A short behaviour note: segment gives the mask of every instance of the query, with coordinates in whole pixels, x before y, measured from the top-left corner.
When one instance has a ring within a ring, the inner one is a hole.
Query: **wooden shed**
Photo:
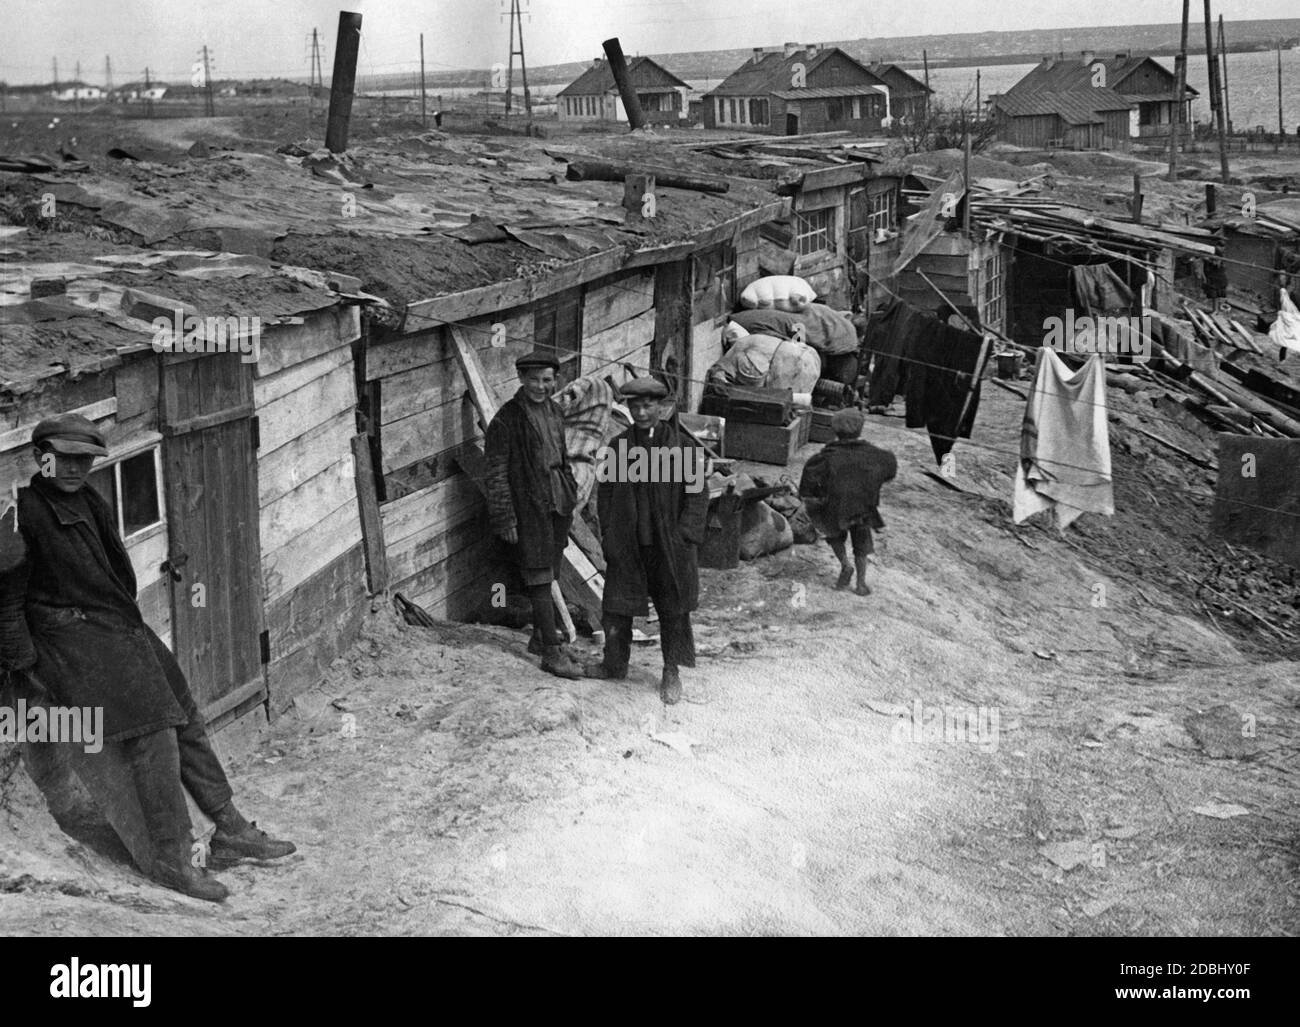
[[[359,311],[330,290],[324,275],[226,255],[167,251],[127,253],[85,263],[9,263],[1,271],[6,344],[0,367],[0,487],[6,494],[32,477],[31,430],[42,417],[75,411],[94,419],[106,432],[111,452],[94,471],[93,483],[114,507],[139,583],[139,602],[147,621],[177,655],[210,726],[219,727],[244,713],[277,714],[354,640],[369,605],[351,438],[356,435],[352,348],[360,329]],[[257,319],[257,347],[225,337],[227,352],[170,350],[151,322],[177,309],[205,317]]]

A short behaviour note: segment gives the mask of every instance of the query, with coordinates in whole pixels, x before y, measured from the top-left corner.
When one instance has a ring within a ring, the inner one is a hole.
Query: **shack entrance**
[[[210,725],[266,698],[261,641],[263,617],[252,369],[237,353],[163,354],[161,377],[161,425],[170,546],[166,568],[171,580],[173,646],[199,706]]]

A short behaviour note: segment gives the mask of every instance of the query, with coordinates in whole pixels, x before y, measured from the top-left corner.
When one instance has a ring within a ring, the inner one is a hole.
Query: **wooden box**
[[[787,466],[801,445],[808,421],[803,417],[797,417],[785,426],[745,423],[732,420],[727,423],[725,457],[773,464]]]
[[[812,413],[810,436],[810,441],[814,443],[827,443],[835,440],[835,434],[831,425],[831,421],[834,411],[814,409]]]

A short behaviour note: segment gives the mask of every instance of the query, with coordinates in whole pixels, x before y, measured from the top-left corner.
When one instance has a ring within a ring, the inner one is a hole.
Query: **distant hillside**
[[[1102,53],[1126,50],[1170,54],[1177,52],[1180,30],[1178,23],[1148,25],[1028,30],[840,40],[800,40],[838,46],[861,60],[919,64],[924,50],[933,66],[973,63],[1020,63],[1053,53],[1091,50]],[[750,49],[653,54],[649,55],[678,76],[688,79],[721,79],[753,55]],[[1234,21],[1224,25],[1230,50],[1268,48],[1281,38],[1293,44],[1300,39],[1300,19]],[[591,62],[585,61],[529,68],[529,84],[548,85],[572,82]],[[428,86],[484,86],[486,70],[466,70],[427,76]],[[365,77],[364,89],[402,89],[418,86],[418,77],[403,75]],[[1191,32],[1189,53],[1203,52],[1203,31]],[[620,40],[629,56],[637,54],[634,35],[623,35]],[[783,41],[775,38],[767,47],[779,48]],[[592,58],[599,56],[599,43],[593,43]]]

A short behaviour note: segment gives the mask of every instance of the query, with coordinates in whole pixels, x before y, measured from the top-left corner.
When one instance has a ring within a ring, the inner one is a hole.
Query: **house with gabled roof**
[[[891,88],[885,79],[838,47],[786,43],[780,52],[755,48],[752,57],[703,97],[703,120],[706,128],[736,129],[775,135],[792,135],[841,130],[863,135],[878,134],[890,126],[896,113],[891,110]]]
[[[1175,74],[1150,56],[1120,52],[1109,58],[1097,57],[1092,51],[1082,51],[1078,57],[1046,57],[1006,93],[1074,93],[1096,89],[1109,90],[1129,103],[1131,112],[1128,134],[1130,138],[1167,137],[1176,119],[1179,101]],[[1182,96],[1184,123],[1191,124],[1191,102],[1198,94],[1195,89],[1185,85]]]
[[[867,66],[870,71],[884,82],[890,89],[890,103],[892,116],[899,119],[915,119],[923,115],[929,97],[934,91],[926,84],[895,64],[872,63]]]
[[[1059,91],[1014,90],[990,99],[998,140],[1029,148],[1060,149],[1107,149],[1126,150],[1130,148],[1129,121],[1133,105],[1112,90],[1103,87],[1083,88]]]
[[[573,82],[557,94],[558,116],[561,121],[623,121],[626,117],[619,90],[607,60],[599,58]],[[652,124],[676,124],[684,115],[683,97],[691,86],[649,57],[633,57],[628,62],[628,73],[647,121]]]

